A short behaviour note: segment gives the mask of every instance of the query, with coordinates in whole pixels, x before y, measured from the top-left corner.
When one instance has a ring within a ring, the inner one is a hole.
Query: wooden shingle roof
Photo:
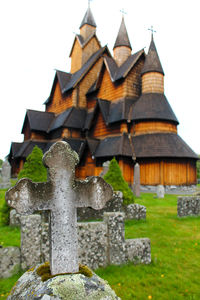
[[[118,80],[126,77],[131,69],[132,69],[142,55],[145,55],[144,50],[145,49],[142,49],[134,54],[129,56],[125,62],[120,66],[118,66],[113,58],[109,57],[105,57],[104,60],[105,64],[110,76],[112,82],[114,82]]]
[[[123,135],[108,137],[104,139],[101,139],[94,155],[98,158],[110,157],[119,156],[124,156],[140,158],[154,158],[158,157],[167,158],[187,158],[198,159],[198,157],[188,145],[183,141],[181,137],[176,134],[172,133],[160,133],[148,134],[140,135],[132,137],[132,146],[128,135],[124,133]]]
[[[148,134],[140,135],[132,138],[133,145],[136,156],[136,157],[141,158],[165,157],[182,158],[189,158],[198,159],[198,157],[189,146],[185,143],[181,137],[174,133],[156,133],[152,134]]]
[[[122,17],[122,19],[119,31],[114,45],[113,49],[120,46],[125,46],[130,48],[131,49],[132,49],[128,35],[124,20],[124,17]]]
[[[141,74],[143,74],[149,72],[158,72],[164,75],[164,72],[158,55],[156,47],[154,42],[153,35],[152,36],[152,37],[150,45],[147,56],[146,57],[145,61]]]
[[[88,8],[81,23],[80,28],[84,25],[87,24],[94,27],[98,27],[96,25],[96,23],[92,14],[90,7],[88,7]]]
[[[51,112],[45,112],[33,110],[27,110],[22,129],[22,134],[24,131],[26,120],[28,120],[29,124],[31,130],[39,131],[43,132],[47,132],[49,127],[51,123],[54,119],[55,118],[55,114]]]
[[[106,50],[107,52],[107,46],[103,47],[93,54],[84,65],[83,65],[81,69],[76,72],[72,74],[71,78],[64,88],[62,89],[62,93],[64,93],[71,89],[75,87],[78,82],[82,79],[92,66],[102,55]]]
[[[129,119],[134,121],[145,120],[161,120],[172,121],[177,124],[179,123],[167,99],[164,94],[156,93],[145,93],[147,94],[142,94],[134,105],[132,109],[129,114]]]

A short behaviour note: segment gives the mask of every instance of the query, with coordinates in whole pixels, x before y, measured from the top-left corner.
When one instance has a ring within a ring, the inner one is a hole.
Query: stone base
[[[82,274],[60,275],[43,282],[37,272],[39,265],[36,267],[31,269],[22,275],[16,283],[7,299],[8,300],[22,300],[26,299],[33,300],[81,300],[85,299],[90,300],[121,300],[116,295],[107,282],[102,279],[94,273],[93,273],[92,277],[87,277]]]

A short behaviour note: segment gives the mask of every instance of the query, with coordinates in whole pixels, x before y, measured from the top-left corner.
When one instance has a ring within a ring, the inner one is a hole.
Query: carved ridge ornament
[[[51,146],[51,148],[43,155],[43,162],[48,171],[48,182],[39,183],[35,183],[26,178],[19,180],[17,184],[6,193],[6,200],[8,205],[16,209],[19,214],[31,214],[36,211],[46,210],[50,210],[50,260],[51,274],[54,275],[62,273],[73,273],[78,272],[79,268],[78,259],[77,217],[77,207],[91,207],[94,209],[101,209],[105,206],[106,202],[110,200],[113,194],[111,186],[104,181],[101,177],[90,177],[83,181],[79,180],[75,178],[75,167],[79,161],[78,154],[72,150],[69,144],[63,141],[59,141]]]

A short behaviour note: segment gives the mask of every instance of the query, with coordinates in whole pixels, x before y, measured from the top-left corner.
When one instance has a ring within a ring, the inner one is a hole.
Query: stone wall
[[[194,196],[187,196],[183,197],[178,197],[177,209],[177,213],[178,217],[192,216],[196,216],[200,215],[200,197]]]
[[[104,214],[104,218],[102,222],[98,222],[78,223],[78,242],[79,248],[78,250],[80,263],[88,265],[90,268],[95,269],[99,267],[104,267],[110,264],[114,264],[119,265],[131,261],[135,264],[140,263],[149,264],[151,261],[151,253],[150,240],[147,238],[125,240],[124,233],[124,214],[120,212],[108,212]],[[44,218],[40,215],[36,214],[37,215],[25,216],[20,217],[21,223],[21,267],[25,270],[40,262],[49,261],[49,224],[43,222]],[[3,275],[4,256],[3,254],[0,259],[0,273]]]

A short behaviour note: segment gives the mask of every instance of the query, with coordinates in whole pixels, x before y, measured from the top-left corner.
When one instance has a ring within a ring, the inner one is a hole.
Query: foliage
[[[2,167],[3,161],[4,160],[0,159],[0,169]]]
[[[2,207],[0,209],[1,218],[0,223],[4,226],[9,225],[9,220],[10,212],[11,208],[10,208],[5,200],[4,201]]]
[[[124,179],[120,168],[118,163],[114,157],[110,162],[108,172],[103,176],[104,180],[112,186],[114,191],[121,191],[123,194],[124,201],[122,202],[126,205],[133,203],[134,203],[134,196],[131,190],[128,185],[128,184]]]
[[[9,223],[9,217],[8,213],[4,214],[4,208],[6,206],[5,201],[5,196],[6,190],[0,190],[0,245],[4,247],[11,246],[16,246],[20,247],[20,230],[19,228],[7,226]],[[7,207],[5,210],[6,212],[9,208],[10,211],[10,209],[7,205]]]
[[[30,179],[35,182],[45,182],[47,179],[47,171],[42,162],[43,153],[41,149],[37,146],[36,145],[33,149],[32,153],[30,153],[26,159],[26,161],[23,168],[19,173],[18,175],[18,179],[25,178],[25,177]]]

